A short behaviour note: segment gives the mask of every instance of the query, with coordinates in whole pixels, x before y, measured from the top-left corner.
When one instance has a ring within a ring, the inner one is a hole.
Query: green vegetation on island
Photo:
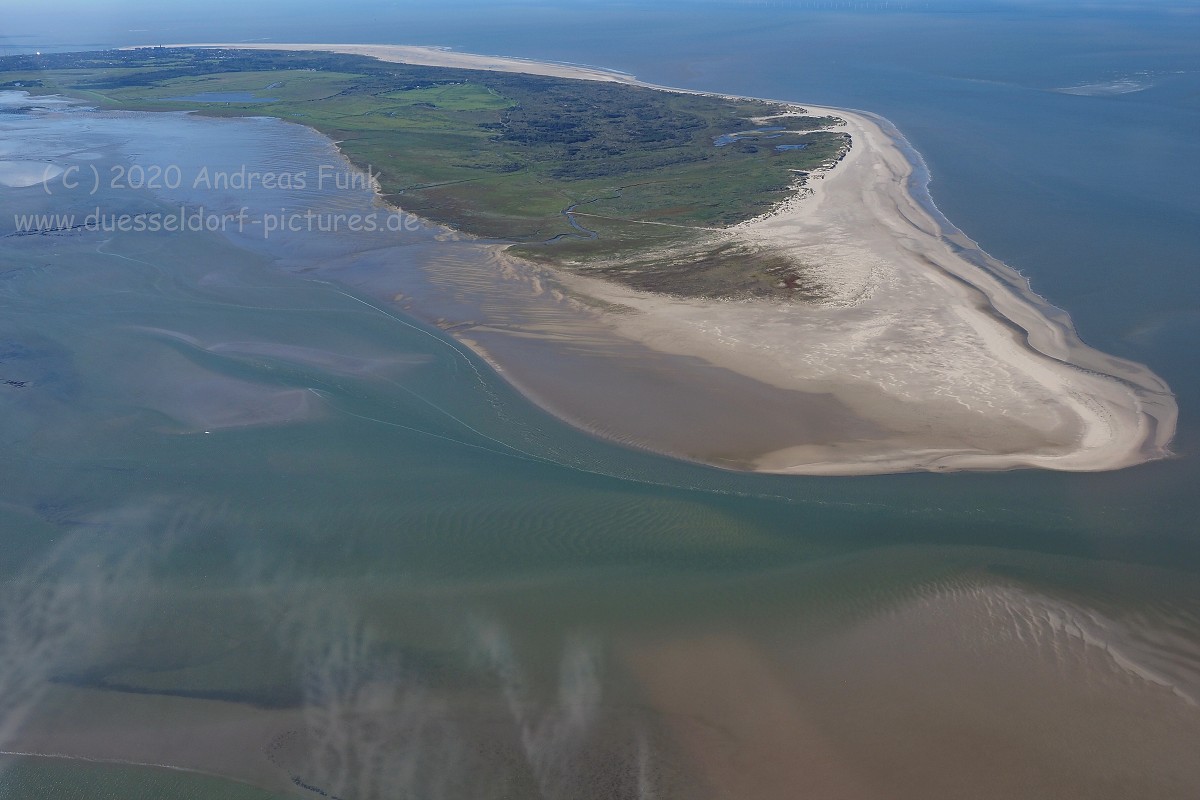
[[[522,257],[616,280],[642,289],[711,297],[807,297],[821,292],[786,255],[721,233],[721,229],[762,214],[790,196],[808,171],[834,163],[850,145],[831,117],[797,116],[794,109],[779,103],[659,90],[617,83],[383,62],[363,56],[319,53],[148,47],[136,50],[0,58],[0,83],[7,87],[75,96],[104,108],[153,111],[191,108],[216,116],[267,115],[308,125],[335,139],[350,161],[376,175],[384,198],[406,210],[470,234],[515,242],[513,251]]]

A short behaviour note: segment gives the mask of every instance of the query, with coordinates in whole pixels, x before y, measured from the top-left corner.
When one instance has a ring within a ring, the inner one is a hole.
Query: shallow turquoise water
[[[1128,796],[1192,796],[1200,691],[1200,615],[1197,462],[1189,456],[1200,382],[1190,349],[1197,333],[1196,60],[1192,18],[794,15],[718,6],[682,20],[668,11],[621,12],[679,26],[673,40],[611,15],[572,27],[551,12],[446,25],[414,19],[404,34],[476,50],[604,64],[668,84],[866,108],[892,118],[931,164],[934,200],[950,219],[1071,313],[1088,343],[1151,364],[1181,396],[1181,458],[1102,476],[1020,473],[800,480],[726,473],[620,448],[575,431],[539,412],[441,330],[372,302],[386,264],[395,281],[456,246],[422,230],[369,240],[321,236],[82,234],[0,238],[0,377],[28,384],[0,387],[0,524],[4,547],[0,749],[68,751],[101,758],[208,768],[274,790],[356,797],[433,796],[769,796],[791,762],[831,781],[864,781],[863,796],[961,797],[959,780],[985,784],[977,796]],[[328,157],[319,139],[270,121],[99,121],[67,115],[36,135],[107,165],[125,159],[288,169]],[[34,190],[3,190],[0,223],[33,208],[170,213],[177,205],[274,210],[311,197],[190,191],[51,197]],[[1050,92],[1144,73],[1148,89],[1117,95]],[[741,769],[721,773],[723,745],[704,738],[710,728],[746,745]],[[362,199],[328,194],[321,203],[353,210]],[[737,781],[761,776],[757,795]],[[797,753],[766,743],[805,742]]]

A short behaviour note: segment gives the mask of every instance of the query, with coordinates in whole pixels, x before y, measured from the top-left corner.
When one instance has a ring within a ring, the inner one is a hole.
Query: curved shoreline
[[[1168,386],[1145,366],[1096,351],[1081,342],[1067,314],[1036,294],[1022,274],[988,255],[942,214],[928,193],[929,171],[920,155],[888,120],[871,113],[774,101],[811,114],[830,114],[843,119],[854,144],[841,165],[810,177],[803,191],[764,217],[729,228],[729,234],[782,248],[844,290],[842,302],[814,308],[757,301],[702,301],[654,295],[560,271],[552,277],[572,294],[625,310],[625,314],[590,311],[611,333],[662,353],[702,360],[772,387],[833,398],[888,434],[817,442],[787,442],[744,465],[757,471],[797,474],[868,474],[921,470],[991,470],[1030,467],[1075,471],[1111,470],[1166,456],[1178,413]],[[645,83],[625,74],[569,65],[455,53],[446,49],[377,45],[227,44],[182,46],[345,52],[399,62],[621,82],[661,90],[708,94]],[[539,403],[566,420],[610,438],[622,439],[619,419],[597,420],[593,408],[584,413],[578,397],[562,396]],[[696,454],[643,434],[636,444],[695,460]],[[458,336],[497,364],[505,360],[469,336]],[[535,396],[541,393],[528,377],[513,382]],[[530,267],[506,256],[517,272]],[[798,338],[807,342],[808,354],[794,346]]]
[[[1177,420],[1177,407],[1168,385],[1145,365],[1105,353],[1089,346],[1081,340],[1068,313],[1034,291],[1028,277],[991,255],[945,217],[927,189],[932,176],[922,156],[890,121],[874,113],[845,110],[835,110],[842,115],[853,113],[873,121],[908,160],[913,170],[904,186],[911,199],[927,212],[937,227],[936,236],[951,245],[953,253],[997,283],[972,281],[972,275],[946,270],[950,274],[984,293],[996,315],[1024,330],[1026,346],[1065,365],[1118,380],[1135,393],[1142,416],[1138,424],[1149,423],[1137,457],[1123,463],[1117,455],[1111,466],[1082,466],[1084,470],[1114,468],[1170,455],[1168,446],[1174,434]],[[1029,307],[1021,308],[1011,303],[1015,299]],[[1057,465],[1061,469],[1073,469],[1069,466]]]

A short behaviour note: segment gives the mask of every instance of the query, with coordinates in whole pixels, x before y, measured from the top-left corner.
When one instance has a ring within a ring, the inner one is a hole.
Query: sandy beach
[[[291,51],[324,51],[367,56],[390,62],[429,66],[508,72],[558,77],[640,84],[633,76],[618,71],[579,65],[544,62],[518,58],[462,53],[444,47],[397,45],[347,44],[260,43],[247,44],[233,43],[202,43],[165,45],[169,47],[194,47]]]
[[[794,106],[796,113],[836,116],[853,141],[850,151],[837,166],[811,174],[793,198],[768,215],[728,229],[726,235],[783,250],[828,290],[821,304],[684,299],[652,294],[573,274],[546,271],[504,255],[499,261],[523,284],[555,287],[550,294],[586,328],[590,342],[600,335],[673,358],[672,366],[627,393],[625,403],[605,403],[587,387],[566,388],[552,376],[511,360],[477,329],[454,334],[483,354],[513,382],[554,413],[602,435],[667,453],[726,466],[776,473],[838,475],[930,470],[1041,468],[1076,471],[1113,470],[1167,455],[1178,412],[1169,387],[1146,367],[1096,351],[1080,341],[1067,315],[1034,293],[1020,273],[991,258],[937,213],[926,195],[918,157],[886,119],[846,109]],[[458,53],[439,48],[371,45],[262,44],[190,45],[195,46],[345,52],[399,62],[642,84],[630,76],[600,69]],[[720,375],[721,391],[680,421],[669,405],[639,405],[628,398],[693,393],[705,374]],[[718,458],[693,445],[726,419],[749,444],[734,458]],[[521,337],[541,336],[544,343],[564,340],[564,330],[544,326]],[[795,425],[818,401],[834,411]],[[762,413],[753,400],[775,389]],[[641,416],[639,431],[627,430],[632,414]],[[612,379],[621,380],[620,364],[610,365]],[[667,433],[656,436],[655,415]]]
[[[620,329],[652,347],[710,360],[772,385],[831,394],[862,417],[894,432],[890,436],[824,445],[795,445],[764,454],[755,465],[763,471],[832,474],[888,472],[916,469],[992,469],[1040,467],[1068,470],[1110,470],[1164,455],[1175,426],[1176,407],[1167,386],[1145,367],[1097,352],[1078,340],[1068,318],[1032,292],[1018,274],[991,259],[955,230],[955,242],[908,189],[913,166],[882,120],[840,109],[806,106],[807,112],[841,117],[855,144],[841,164],[812,178],[799,195],[769,216],[733,227],[729,234],[784,249],[834,290],[830,301],[817,305],[681,300],[639,293],[598,281],[569,280],[589,294],[638,311],[621,317]]]

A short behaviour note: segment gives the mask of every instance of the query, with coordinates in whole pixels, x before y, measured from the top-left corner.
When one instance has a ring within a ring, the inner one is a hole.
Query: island
[[[604,69],[455,53],[446,49],[371,45],[207,44],[0,59],[0,84],[36,95],[65,94],[104,109],[146,112],[192,110],[211,116],[270,116],[305,125],[327,135],[353,164],[370,175],[382,201],[479,241],[490,255],[489,268],[572,320],[500,332],[475,320],[436,320],[534,400],[564,419],[609,438],[717,466],[788,474],[861,474],[919,470],[1042,468],[1073,470],[1114,469],[1165,456],[1175,428],[1176,406],[1168,386],[1145,366],[1096,351],[1080,341],[1067,315],[1037,295],[1019,273],[989,256],[940,214],[927,195],[921,158],[886,120],[869,113],[652,86]],[[664,359],[651,380],[635,357],[591,361],[606,372],[585,382],[563,380],[564,339],[583,326],[579,341],[608,338]],[[515,357],[531,338],[551,357]],[[519,303],[509,328],[522,327]]]

